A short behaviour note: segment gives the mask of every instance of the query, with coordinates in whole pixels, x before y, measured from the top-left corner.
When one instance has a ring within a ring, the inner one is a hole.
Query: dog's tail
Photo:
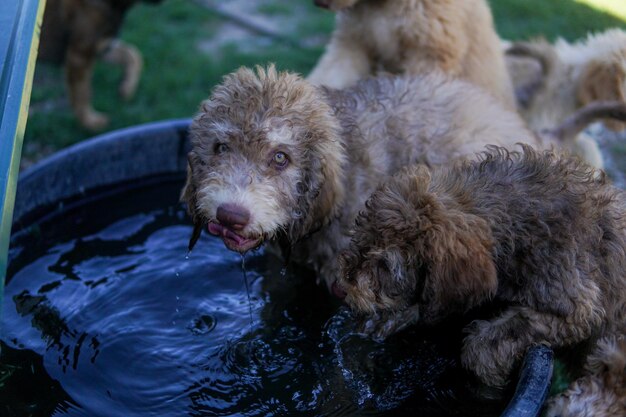
[[[542,39],[531,42],[513,42],[506,48],[505,53],[507,55],[532,58],[536,60],[540,65],[543,78],[553,72],[559,60],[553,47],[545,40]]]
[[[626,103],[619,101],[598,101],[590,104],[580,109],[569,117],[559,126],[555,128],[546,130],[542,132],[548,134],[558,141],[564,142],[573,140],[579,133],[592,123],[604,119],[611,119],[619,121],[626,122]]]
[[[588,356],[585,370],[590,373],[599,375],[602,374],[608,375],[626,384],[626,335],[608,336],[601,339],[597,342],[597,348]]]
[[[525,109],[529,107],[536,93],[544,87],[551,74],[555,72],[559,66],[560,61],[553,47],[546,40],[537,40],[532,42],[516,42],[505,46],[505,54],[512,57],[529,58],[537,62],[540,69],[538,73],[528,79],[515,81],[515,94],[519,106]]]
[[[618,336],[608,336],[599,340],[596,347],[588,357],[584,370],[584,375],[573,382],[566,391],[550,399],[547,404],[545,415],[549,417],[612,416],[626,416],[626,339],[623,334]]]

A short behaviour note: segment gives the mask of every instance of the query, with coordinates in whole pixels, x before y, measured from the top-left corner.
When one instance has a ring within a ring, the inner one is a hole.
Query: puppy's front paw
[[[494,334],[491,323],[487,321],[475,321],[471,326],[470,333],[464,340],[461,356],[461,360],[464,367],[472,372],[478,377],[480,381],[487,385],[498,388],[502,388],[506,386],[509,380],[510,375],[518,358],[514,348],[514,344],[506,340],[500,339],[497,334]]]
[[[92,109],[92,110],[83,111],[79,116],[79,120],[82,125],[86,128],[92,131],[98,131],[103,129],[107,126],[109,122],[109,118],[104,114],[99,112]]]
[[[418,320],[417,310],[410,309],[405,311],[395,312],[387,312],[379,313],[373,316],[369,316],[362,321],[360,328],[361,332],[366,334],[377,340],[383,340],[390,336],[403,330]]]

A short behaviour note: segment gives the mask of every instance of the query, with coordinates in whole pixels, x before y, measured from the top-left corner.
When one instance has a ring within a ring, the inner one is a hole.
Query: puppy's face
[[[314,0],[314,4],[317,6],[335,11],[343,10],[349,8],[353,6],[361,0]]]
[[[188,178],[182,196],[197,227],[206,225],[211,234],[221,237],[228,248],[243,253],[258,246],[264,241],[282,233],[292,240],[296,240],[313,229],[320,227],[333,210],[334,203],[341,193],[341,167],[343,163],[343,149],[338,138],[338,128],[330,110],[314,88],[299,77],[291,74],[279,74],[272,66],[266,71],[258,68],[256,73],[244,68],[226,77],[224,83],[216,87],[211,98],[203,103],[202,109],[191,125],[192,150],[189,154]]]
[[[446,207],[445,198],[429,191],[430,175],[427,168],[422,166],[407,169],[379,187],[366,203],[366,208],[358,217],[349,248],[340,255],[341,273],[334,292],[345,294],[345,302],[356,311],[368,314],[379,312],[396,312],[404,310],[408,307],[418,305],[421,315],[425,321],[435,321],[447,313],[466,309],[477,304],[494,293],[497,286],[496,271],[491,256],[491,244],[489,228],[485,222],[474,216]]]

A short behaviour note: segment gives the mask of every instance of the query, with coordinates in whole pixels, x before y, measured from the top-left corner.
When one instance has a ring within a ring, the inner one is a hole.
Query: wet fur
[[[461,78],[481,87],[495,96],[510,109],[516,108],[512,84],[507,72],[499,39],[495,31],[491,12],[485,0],[324,0],[332,10],[337,11],[336,26],[326,51],[308,78],[313,84],[341,88],[353,85],[359,80],[380,71],[398,74],[418,74],[434,70],[440,70],[452,76]]]
[[[143,65],[142,55],[137,48],[118,39],[117,36],[127,12],[133,5],[142,1],[149,3],[157,3],[162,0],[48,0],[44,14],[38,59],[64,65],[66,73],[66,86],[72,109],[82,126],[91,130],[101,130],[108,124],[108,117],[92,108],[92,91],[91,80],[95,63],[99,58],[122,67],[125,74],[119,88],[119,94],[125,99],[130,99],[135,93],[140,77]]]
[[[498,305],[499,309],[492,319],[475,321],[467,328],[461,362],[485,384],[503,387],[529,346],[543,343],[568,354],[568,364],[580,363],[581,345],[595,346],[600,359],[612,360],[596,341],[600,338],[623,337],[626,321],[626,197],[624,192],[609,184],[605,177],[574,158],[566,158],[551,152],[538,152],[525,145],[522,152],[510,152],[502,148],[493,148],[478,161],[467,161],[431,170],[424,166],[411,167],[379,186],[366,203],[366,208],[358,217],[349,248],[342,254],[339,285],[347,294],[345,300],[355,310],[373,318],[366,321],[365,330],[382,338],[416,322],[435,324],[449,315],[466,312],[478,306]],[[613,385],[607,384],[601,388],[613,391]]]
[[[192,124],[188,177],[182,196],[198,229],[215,220],[217,207],[224,203],[241,205],[251,211],[251,220],[240,235],[281,243],[285,251],[292,249],[294,259],[312,264],[321,279],[331,284],[337,278],[336,254],[349,242],[349,229],[366,198],[381,180],[405,166],[416,163],[435,165],[448,162],[458,157],[473,156],[488,144],[512,147],[517,141],[538,145],[537,138],[525,129],[523,121],[515,114],[504,110],[494,98],[469,84],[437,74],[414,77],[382,77],[363,81],[353,88],[342,91],[315,87],[296,74],[280,72],[270,67],[253,70],[244,68],[226,76],[204,103]],[[280,171],[272,166],[271,155],[278,151],[286,152],[290,164]],[[228,144],[229,151],[220,155],[214,151],[219,143]]]

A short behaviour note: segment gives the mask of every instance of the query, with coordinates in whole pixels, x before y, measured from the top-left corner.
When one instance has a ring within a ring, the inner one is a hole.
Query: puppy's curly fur
[[[384,77],[363,81],[353,88],[342,91],[318,88],[295,74],[278,72],[272,66],[254,71],[243,68],[225,77],[223,83],[217,86],[192,123],[188,178],[182,195],[198,231],[206,225],[221,235],[229,248],[243,252],[268,240],[282,242],[284,248],[293,247],[294,258],[311,262],[321,277],[331,283],[336,279],[336,255],[349,241],[348,232],[359,209],[378,183],[404,166],[420,162],[430,165],[442,164],[461,156],[472,156],[490,143],[511,147],[519,141],[539,146],[538,139],[524,127],[524,123],[515,113],[504,110],[497,101],[479,89],[459,80],[452,80],[438,73],[417,77]],[[250,215],[245,224],[231,230],[225,225],[218,225],[218,208],[234,206]]]
[[[316,4],[337,11],[336,27],[326,51],[308,78],[314,84],[342,88],[353,85],[359,80],[380,70],[397,74],[401,73],[418,74],[437,69],[455,77],[459,77],[483,88],[492,94],[511,109],[516,108],[512,84],[506,69],[504,58],[487,1],[479,0],[315,0]]]
[[[485,383],[494,386],[505,386],[513,369],[532,344],[545,344],[571,354],[569,362],[574,364],[580,345],[595,345],[597,338],[623,334],[626,316],[626,194],[608,183],[605,177],[579,161],[523,146],[522,152],[510,152],[502,148],[493,148],[478,161],[466,161],[430,170],[424,166],[411,167],[381,185],[366,202],[366,208],[358,217],[349,248],[342,254],[339,287],[347,294],[345,300],[355,310],[369,314],[378,312],[380,317],[369,322],[366,330],[382,338],[417,321],[432,325],[452,313],[463,313],[477,306],[504,305],[505,309],[488,321],[475,321],[468,327],[462,352],[462,363]]]
[[[617,417],[626,415],[626,337],[622,336],[618,337],[608,337],[599,341],[595,351],[589,356],[585,365],[585,376],[574,381],[566,392],[549,400],[547,406],[546,417]]]
[[[503,48],[507,53],[506,64],[515,88],[519,110],[522,116],[533,130],[538,131],[558,125],[577,110],[585,106],[601,101],[619,101],[626,104],[626,32],[620,29],[611,29],[601,33],[588,35],[585,39],[571,44],[561,39],[552,44],[542,40],[520,43],[503,42]],[[585,134],[580,134],[576,141],[571,142],[572,151],[581,156],[597,168],[603,168],[602,156],[595,142]],[[626,126],[623,122],[606,118],[603,123],[612,130],[621,130]]]

